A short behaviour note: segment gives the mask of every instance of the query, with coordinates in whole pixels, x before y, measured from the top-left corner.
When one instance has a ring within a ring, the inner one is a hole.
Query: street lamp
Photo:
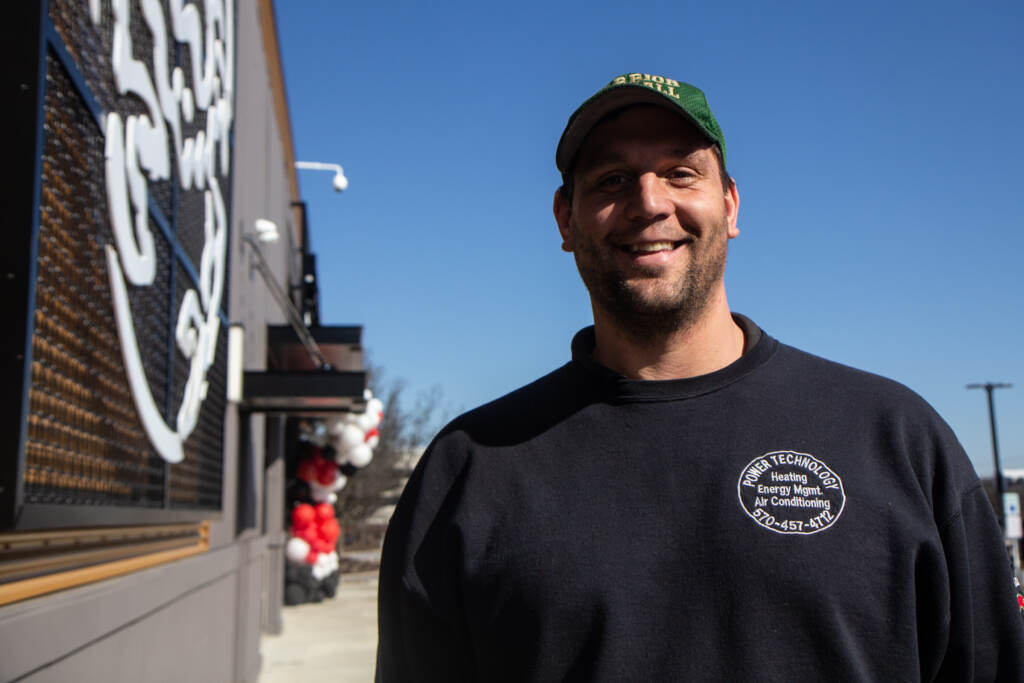
[[[347,178],[344,174],[342,166],[337,164],[318,162],[295,161],[295,168],[305,170],[312,170],[333,171],[335,174],[332,183],[335,190],[339,193],[347,189],[349,182]]]
[[[1003,507],[1003,499],[1005,491],[1004,483],[1000,461],[998,447],[994,405],[993,390],[1003,388],[1010,388],[1014,385],[1007,383],[998,383],[988,382],[986,383],[975,383],[967,385],[966,389],[985,389],[987,396],[995,470],[995,480],[998,500],[997,509],[997,516],[1000,526],[1005,529],[1005,521]]]

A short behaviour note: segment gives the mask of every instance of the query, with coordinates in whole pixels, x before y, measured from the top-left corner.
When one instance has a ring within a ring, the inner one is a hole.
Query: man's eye
[[[674,180],[688,180],[697,176],[691,169],[674,169],[667,174],[667,178]]]
[[[609,174],[598,179],[597,183],[598,187],[607,188],[613,188],[620,187],[628,182],[628,178],[622,174]]]

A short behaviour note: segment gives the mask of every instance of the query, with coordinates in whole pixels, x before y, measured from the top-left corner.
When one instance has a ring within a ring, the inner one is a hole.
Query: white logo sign
[[[813,534],[824,530],[836,522],[841,514],[846,500],[842,482],[837,474],[820,460],[811,455],[789,451],[775,451],[755,458],[743,469],[738,484],[738,496],[744,511],[757,523],[767,529],[781,534]]]
[[[153,74],[133,54],[130,28],[132,0],[111,0],[114,22],[111,60],[115,85],[120,95],[134,95],[145,104],[146,113],[123,117],[115,111],[105,117],[105,172],[108,204],[115,245],[105,246],[114,308],[127,375],[140,419],[156,451],[171,464],[183,460],[183,443],[197,425],[200,408],[208,390],[207,373],[214,361],[220,325],[219,312],[224,288],[228,223],[219,178],[229,173],[234,73],[234,33],[233,0],[204,0],[202,18],[195,4],[180,0],[168,0],[171,37],[189,51],[192,87],[187,86],[185,71],[168,65],[169,35],[159,0],[141,0],[142,18],[153,38]],[[190,362],[188,379],[174,425],[166,423],[146,379],[128,297],[127,282],[137,287],[152,286],[156,272],[156,249],[148,218],[148,181],[163,181],[171,179],[172,150],[182,191],[203,191],[205,203],[204,240],[198,269],[199,287],[186,291],[177,314],[175,341],[178,349]],[[206,114],[206,130],[183,140],[182,122],[191,123],[198,109]],[[90,0],[90,13],[94,25],[101,22],[101,0]]]

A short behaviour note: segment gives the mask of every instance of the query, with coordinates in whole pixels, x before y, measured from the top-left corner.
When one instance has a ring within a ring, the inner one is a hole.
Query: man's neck
[[[595,308],[595,348],[593,354],[595,360],[606,367],[628,378],[650,380],[684,379],[714,372],[736,361],[743,354],[744,338],[742,330],[733,320],[723,293],[718,301],[710,302],[707,312],[687,328],[640,341],[623,331],[613,319]]]

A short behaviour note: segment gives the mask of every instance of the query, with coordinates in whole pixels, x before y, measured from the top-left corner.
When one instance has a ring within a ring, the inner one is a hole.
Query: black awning
[[[355,325],[347,326],[313,326],[308,329],[324,357],[333,369],[341,371],[361,371],[363,367],[363,349],[361,343],[362,327]],[[267,326],[267,342],[268,364],[272,369],[282,371],[312,371],[318,368],[292,327],[285,325],[279,326]]]
[[[359,412],[365,408],[366,373],[362,371],[245,371],[242,408],[251,412],[310,414],[354,411]]]

